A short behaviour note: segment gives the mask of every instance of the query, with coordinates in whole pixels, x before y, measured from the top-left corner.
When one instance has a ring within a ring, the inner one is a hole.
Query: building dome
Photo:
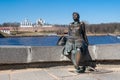
[[[26,19],[22,22],[21,23],[20,27],[32,27],[32,24],[28,19],[24,18]]]

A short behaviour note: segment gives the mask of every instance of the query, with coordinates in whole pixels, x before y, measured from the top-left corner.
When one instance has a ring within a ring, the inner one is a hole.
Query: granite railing
[[[69,59],[65,56],[62,54],[62,51],[64,47],[62,46],[45,46],[47,47],[39,46],[0,46],[0,64],[7,64],[22,63],[26,63],[41,62],[47,62],[62,61],[69,61]],[[95,61],[98,60],[120,60],[120,44],[106,44],[102,45],[90,45],[89,48],[89,54],[91,58],[91,60]]]

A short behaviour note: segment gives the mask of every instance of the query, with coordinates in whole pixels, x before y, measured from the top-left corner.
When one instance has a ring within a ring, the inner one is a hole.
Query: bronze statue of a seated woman
[[[61,40],[59,43],[62,42],[63,44],[64,45],[65,45],[63,52],[63,55],[67,56],[71,56],[70,58],[74,65],[76,70],[78,73],[85,72],[86,67],[85,66],[85,65],[80,66],[81,57],[85,55],[87,50],[88,50],[88,43],[89,45],[88,40],[86,34],[85,28],[85,24],[84,23],[79,21],[80,16],[79,15],[77,12],[75,12],[72,14],[74,22],[71,23],[68,28],[68,35],[67,39],[64,37],[61,37]],[[63,38],[63,41],[62,39]]]

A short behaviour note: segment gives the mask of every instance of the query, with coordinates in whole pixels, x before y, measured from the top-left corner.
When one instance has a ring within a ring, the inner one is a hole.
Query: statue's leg
[[[84,73],[86,68],[85,66],[79,66],[80,64],[81,59],[82,55],[80,49],[79,48],[76,50],[72,50],[71,59],[77,72],[80,73]]]
[[[63,55],[68,56],[70,55],[72,48],[72,43],[68,41],[67,41],[65,46],[63,50]]]

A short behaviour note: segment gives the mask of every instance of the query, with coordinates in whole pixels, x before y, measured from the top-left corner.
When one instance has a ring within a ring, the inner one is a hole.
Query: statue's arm
[[[71,34],[71,29],[72,23],[70,23],[68,27],[68,36],[72,35]]]
[[[83,38],[87,44],[88,46],[89,44],[89,43],[86,33],[85,24],[86,23],[82,22],[81,21],[82,31]]]

